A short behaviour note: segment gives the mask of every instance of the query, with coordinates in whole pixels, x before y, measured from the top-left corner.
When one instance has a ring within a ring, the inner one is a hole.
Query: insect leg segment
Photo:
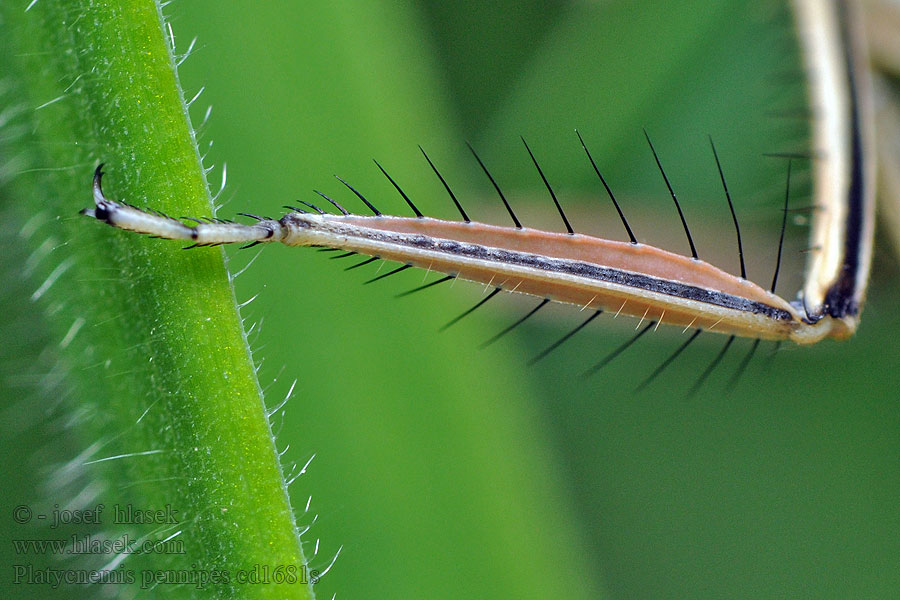
[[[820,209],[813,216],[810,246],[818,249],[810,253],[802,300],[811,320],[833,318],[844,330],[843,337],[849,336],[856,329],[870,267],[874,214],[874,163],[871,84],[856,3],[847,1],[793,0],[794,11],[809,77],[810,104],[818,108],[818,117],[813,123],[813,149],[822,153],[813,164],[813,186],[815,203]]]
[[[181,221],[168,216],[110,200],[104,196],[101,185],[102,174],[102,163],[95,171],[93,182],[93,195],[95,207],[81,211],[82,214],[95,218],[117,228],[167,239],[192,241],[195,246],[216,245],[230,243],[255,243],[271,241],[282,241],[285,231],[280,221],[256,217],[258,223],[246,225],[223,221],[217,222],[201,223],[195,226],[188,226]]]
[[[379,259],[401,263],[398,268],[369,280],[374,282],[416,266],[449,276],[497,287],[587,309],[613,311],[640,318],[639,329],[645,320],[724,334],[775,340],[789,339],[805,345],[836,334],[831,330],[836,320],[824,319],[810,324],[796,307],[745,279],[735,277],[703,261],[640,244],[605,240],[580,234],[548,232],[521,227],[504,227],[472,222],[447,221],[420,216],[409,218],[385,216],[365,200],[375,216],[316,214],[297,209],[278,220],[244,214],[258,222],[248,225],[212,219],[192,226],[162,214],[106,199],[101,188],[101,169],[94,176],[94,208],[82,212],[118,228],[170,239],[192,241],[194,246],[277,241],[292,246],[313,246],[341,252],[335,259],[361,254],[372,257],[347,268],[354,269]]]
[[[807,344],[829,333],[824,329],[809,330],[800,326],[801,315],[790,304],[745,280],[729,275],[701,261],[626,242],[615,242],[579,235],[420,218],[343,216],[290,213],[280,221],[286,231],[283,241],[287,245],[332,247],[402,263],[401,270],[413,266],[489,285],[500,280],[502,288],[585,308],[614,311],[658,322],[664,318],[667,324],[701,328],[712,332],[773,339],[790,339]]]

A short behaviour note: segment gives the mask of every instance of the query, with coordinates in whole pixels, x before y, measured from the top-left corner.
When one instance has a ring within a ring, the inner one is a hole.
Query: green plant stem
[[[189,251],[118,232],[76,215],[90,204],[89,179],[96,162],[106,162],[105,190],[109,196],[176,215],[210,214],[212,203],[188,113],[177,79],[172,49],[161,11],[152,0],[85,1],[39,0],[26,12],[19,3],[2,3],[2,64],[9,102],[22,107],[21,129],[6,152],[28,167],[9,187],[9,198],[19,206],[30,248],[54,247],[34,272],[39,286],[33,295],[61,349],[73,405],[81,412],[75,430],[88,449],[82,458],[91,479],[106,483],[101,500],[130,502],[136,510],[173,509],[176,523],[113,524],[111,515],[102,523],[108,535],[126,532],[151,539],[183,540],[184,552],[106,556],[107,566],[134,570],[139,585],[144,572],[162,569],[190,572],[195,579],[180,588],[184,596],[235,595],[244,598],[306,598],[313,594],[303,577],[305,562],[269,422],[221,251],[212,249]],[[237,581],[239,571],[264,572],[276,583],[242,585]],[[297,585],[276,585],[281,576],[296,573]]]

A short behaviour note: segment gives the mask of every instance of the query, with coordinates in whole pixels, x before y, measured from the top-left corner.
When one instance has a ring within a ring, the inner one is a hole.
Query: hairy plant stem
[[[221,250],[186,251],[115,231],[78,216],[78,210],[90,205],[90,176],[97,162],[106,162],[105,190],[113,197],[175,215],[211,213],[213,207],[195,137],[177,77],[173,42],[159,6],[151,0],[40,0],[29,7],[7,1],[0,7],[5,141],[0,164],[6,177],[2,202],[15,205],[23,224],[24,243],[35,251],[35,268],[26,274],[36,283],[32,298],[57,345],[66,379],[66,401],[42,408],[56,417],[66,407],[65,429],[83,444],[84,452],[66,466],[81,471],[90,491],[75,498],[45,498],[46,503],[88,509],[105,504],[98,527],[77,533],[183,543],[163,552],[126,551],[89,557],[92,567],[132,572],[136,586],[163,586],[178,597],[237,596],[244,598],[305,598],[313,596],[279,458]],[[167,515],[150,523],[114,522],[113,505]]]

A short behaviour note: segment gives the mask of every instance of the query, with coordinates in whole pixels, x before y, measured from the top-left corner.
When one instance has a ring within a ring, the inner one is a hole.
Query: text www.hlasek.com
[[[128,534],[113,539],[96,537],[90,534],[83,536],[73,535],[68,539],[12,539],[16,555],[68,555],[137,553],[146,554],[185,554],[185,545],[183,539],[151,540],[139,540],[131,538]]]

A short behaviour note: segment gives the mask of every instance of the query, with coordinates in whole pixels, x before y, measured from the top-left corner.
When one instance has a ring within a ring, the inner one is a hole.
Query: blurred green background
[[[604,316],[545,360],[530,368],[525,362],[584,318],[571,308],[553,307],[484,351],[478,346],[537,303],[502,296],[443,334],[437,329],[480,298],[481,288],[458,281],[399,300],[395,295],[423,283],[423,272],[409,271],[364,288],[376,265],[344,273],[348,264],[310,250],[271,247],[235,281],[240,302],[258,295],[244,310],[270,406],[279,403],[296,377],[296,390],[277,426],[287,462],[315,460],[291,488],[292,497],[303,526],[312,568],[324,568],[341,545],[342,555],[317,589],[319,597],[428,597],[712,598],[737,597],[891,598],[900,590],[900,436],[897,265],[888,254],[877,254],[870,298],[859,334],[849,342],[802,348],[764,344],[736,386],[729,381],[751,344],[738,341],[696,397],[685,396],[725,341],[704,335],[642,394],[633,389],[685,339],[679,330],[662,327],[590,380],[579,375],[630,336],[637,321]],[[180,71],[186,98],[206,88],[190,110],[196,125],[214,107],[199,136],[215,188],[224,162],[229,170],[220,217],[243,211],[274,216],[299,199],[315,202],[314,187],[359,211],[356,201],[331,175],[342,175],[387,214],[409,210],[370,160],[377,158],[426,214],[455,219],[453,207],[415,145],[423,144],[474,219],[506,224],[508,217],[464,145],[473,142],[527,225],[563,228],[518,137],[526,136],[578,231],[626,238],[573,133],[579,128],[641,239],[686,254],[687,245],[640,128],[648,129],[683,203],[702,258],[737,273],[733,231],[706,136],[714,136],[743,225],[750,278],[767,286],[773,269],[786,164],[762,153],[804,149],[806,129],[800,65],[786,8],[777,2],[498,2],[478,4],[422,2],[219,2],[196,0],[167,6],[180,51],[197,35],[200,40]],[[807,230],[799,214],[790,223],[781,295],[791,297],[800,284]],[[808,203],[808,165],[797,164],[791,202]],[[229,253],[233,272],[256,257],[256,249]],[[153,198],[132,198],[134,204],[153,206]]]

